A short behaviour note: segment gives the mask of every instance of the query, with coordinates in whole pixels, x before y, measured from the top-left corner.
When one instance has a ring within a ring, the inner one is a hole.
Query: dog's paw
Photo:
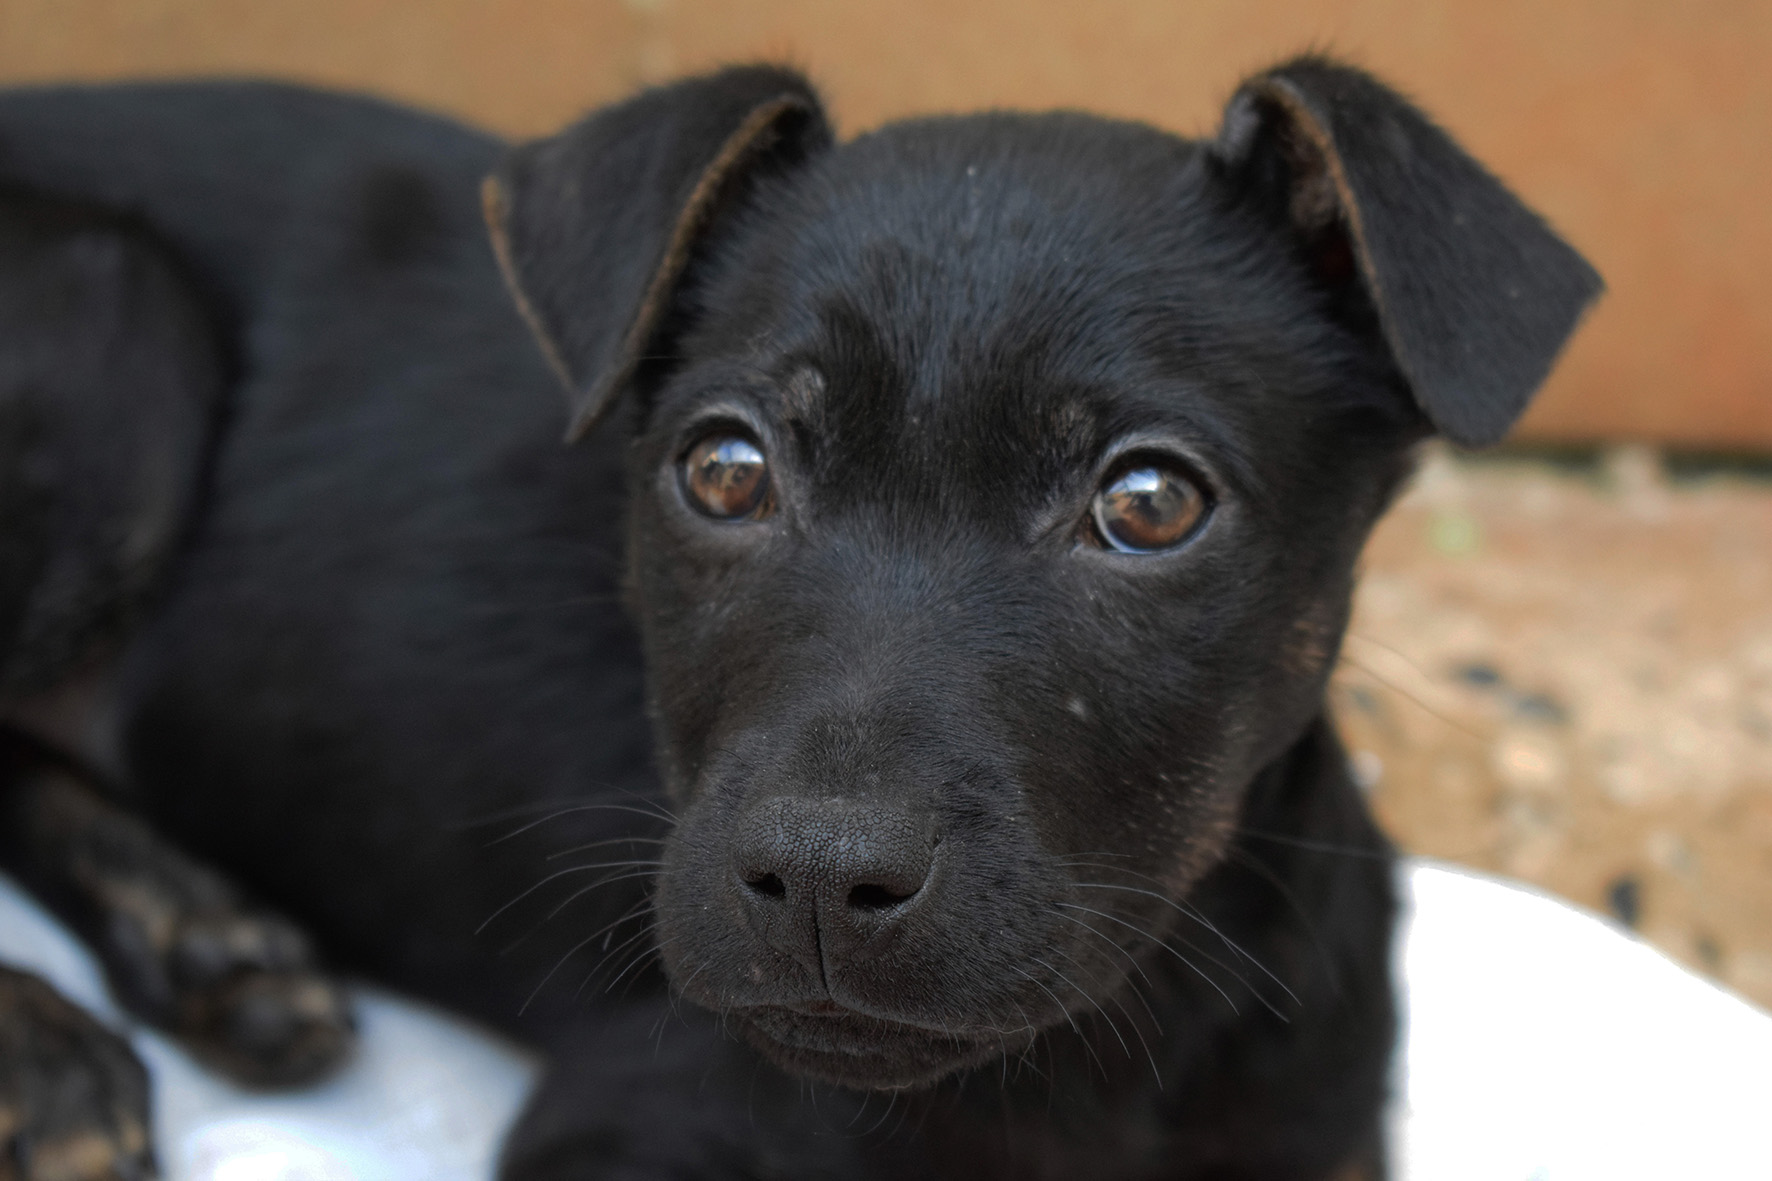
[[[311,942],[289,922],[271,914],[231,908],[180,915],[157,949],[165,981],[162,1023],[191,1051],[221,1073],[246,1085],[265,1087],[292,1086],[314,1081],[342,1064],[353,1048],[355,1033],[348,997],[342,986],[319,968]]]
[[[157,1175],[149,1134],[149,1089],[147,1073],[127,1043],[34,976],[0,967],[0,1181],[144,1181]]]
[[[26,880],[97,953],[117,1000],[132,1013],[169,1033],[216,1070],[243,1084],[269,1087],[309,1083],[342,1063],[355,1042],[347,994],[322,968],[314,945],[293,923],[251,900],[230,880],[162,839],[143,820],[106,799],[81,776],[55,761],[25,758],[14,766],[10,808],[0,814],[0,834],[11,846],[11,859]]]

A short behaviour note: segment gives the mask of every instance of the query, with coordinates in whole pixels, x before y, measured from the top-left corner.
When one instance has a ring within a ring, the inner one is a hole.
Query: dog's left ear
[[[629,381],[668,314],[676,286],[714,218],[763,170],[789,168],[829,146],[832,137],[818,98],[802,76],[781,67],[737,67],[651,90],[595,113],[560,134],[514,148],[483,188],[484,207],[498,260],[520,309],[570,392],[571,416],[568,441],[583,436],[607,412]]]
[[[1303,57],[1247,80],[1229,103],[1213,153],[1242,195],[1269,203],[1328,273],[1354,266],[1376,311],[1382,333],[1422,412],[1441,433],[1460,445],[1483,446],[1498,441],[1522,412],[1602,282],[1589,264],[1413,105],[1366,74],[1317,57]]]

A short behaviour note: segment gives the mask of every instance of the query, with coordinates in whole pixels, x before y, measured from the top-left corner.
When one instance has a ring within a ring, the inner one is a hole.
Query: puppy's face
[[[658,939],[673,981],[689,998],[721,1011],[780,1063],[817,1078],[864,1087],[911,1086],[1020,1043],[1116,985],[1145,945],[1170,931],[1178,899],[1225,848],[1243,786],[1313,717],[1346,613],[1352,563],[1367,528],[1394,485],[1419,419],[1385,358],[1333,321],[1323,292],[1285,241],[1224,200],[1194,147],[1148,130],[1075,118],[989,117],[897,126],[844,147],[762,196],[703,271],[683,363],[654,395],[633,454],[630,562],[647,647],[661,760],[681,816],[660,879]]]
[[[1245,82],[1210,146],[1084,116],[997,116],[900,124],[837,148],[803,79],[767,66],[735,69],[651,91],[514,153],[487,190],[494,243],[521,307],[572,393],[580,431],[632,390],[639,424],[630,453],[630,594],[645,639],[659,761],[680,818],[658,878],[656,939],[676,989],[723,1014],[777,1062],[810,1077],[867,1088],[912,1087],[1016,1047],[1115,989],[1181,918],[1189,889],[1224,856],[1245,791],[1315,716],[1344,621],[1358,546],[1405,470],[1410,445],[1432,429],[1468,445],[1496,440],[1519,413],[1600,284],[1582,259],[1407,102],[1360,72],[1306,57]]]

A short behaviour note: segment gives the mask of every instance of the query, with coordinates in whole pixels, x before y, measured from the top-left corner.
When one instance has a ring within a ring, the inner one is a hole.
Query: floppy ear
[[[1274,201],[1319,262],[1333,269],[1337,259],[1356,267],[1391,352],[1426,417],[1443,434],[1460,445],[1481,446],[1498,441],[1522,412],[1582,314],[1604,285],[1591,266],[1415,107],[1366,74],[1319,58],[1305,56],[1247,80],[1230,100],[1214,153],[1234,183]]]
[[[592,115],[555,136],[516,147],[483,186],[484,207],[498,260],[519,307],[568,389],[572,412],[568,441],[581,437],[605,414],[632,376],[669,310],[674,290],[710,221],[763,170],[790,167],[829,145],[832,136],[816,95],[803,77],[782,68],[755,66],[735,68],[648,91]]]

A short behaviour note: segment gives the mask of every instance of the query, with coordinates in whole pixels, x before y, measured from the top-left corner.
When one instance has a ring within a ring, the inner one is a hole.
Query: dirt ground
[[[1479,461],[1433,452],[1414,484],[1373,539],[1333,699],[1356,765],[1388,830],[1408,850],[1522,878],[1625,922],[1671,955],[1772,1008],[1772,465],[1668,458],[1639,447],[1601,453],[1515,454]]]

